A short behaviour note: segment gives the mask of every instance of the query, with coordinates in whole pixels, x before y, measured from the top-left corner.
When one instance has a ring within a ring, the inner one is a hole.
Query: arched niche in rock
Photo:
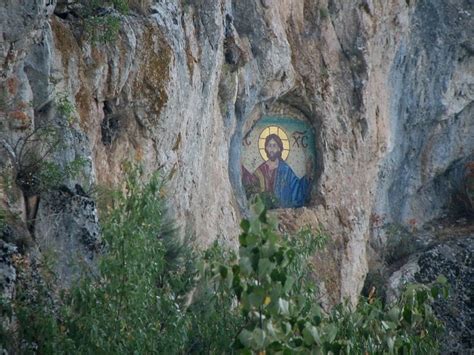
[[[264,113],[255,118],[243,135],[241,150],[241,173],[242,183],[247,197],[250,201],[255,196],[260,196],[268,208],[297,208],[311,204],[313,187],[317,176],[317,168],[316,135],[311,123],[301,114],[294,110],[280,108]]]

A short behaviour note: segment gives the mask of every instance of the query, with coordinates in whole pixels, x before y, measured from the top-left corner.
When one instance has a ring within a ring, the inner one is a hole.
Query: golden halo
[[[277,126],[268,126],[262,131],[259,137],[259,142],[258,144],[261,157],[266,161],[269,159],[265,150],[265,141],[267,137],[271,134],[276,134],[282,141],[283,145],[283,149],[281,157],[285,161],[288,157],[290,149],[289,139],[285,131],[281,127]]]

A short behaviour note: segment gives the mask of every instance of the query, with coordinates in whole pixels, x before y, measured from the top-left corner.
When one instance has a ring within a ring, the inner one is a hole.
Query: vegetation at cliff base
[[[395,304],[385,305],[374,297],[362,298],[356,307],[343,303],[328,310],[322,308],[317,297],[317,284],[311,276],[318,273],[311,262],[312,255],[323,246],[326,237],[318,231],[305,230],[294,236],[281,235],[260,200],[254,205],[252,218],[242,220],[238,254],[216,243],[204,251],[194,250],[192,241],[179,239],[163,200],[164,188],[159,176],[154,176],[146,183],[142,183],[139,170],[131,169],[124,186],[110,194],[101,217],[102,221],[103,253],[97,270],[84,270],[84,276],[69,290],[56,294],[54,275],[43,270],[42,281],[29,280],[32,266],[24,259],[15,261],[18,271],[17,295],[12,305],[1,310],[17,325],[0,332],[0,340],[11,353],[74,354],[113,354],[130,353],[185,354],[260,353],[291,354],[295,353],[328,354],[421,354],[436,351],[438,338],[443,326],[435,317],[429,303],[447,291],[445,281],[441,279],[431,286],[410,285]]]

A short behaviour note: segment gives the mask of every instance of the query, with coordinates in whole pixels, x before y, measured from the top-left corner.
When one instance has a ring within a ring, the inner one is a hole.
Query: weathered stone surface
[[[65,164],[80,155],[88,160],[90,166],[80,181],[65,181],[70,190],[77,183],[118,184],[123,174],[121,163],[126,159],[143,163],[148,173],[159,168],[169,178],[168,195],[183,232],[195,234],[202,246],[219,237],[235,243],[240,217],[248,212],[240,171],[242,137],[260,116],[281,107],[301,113],[315,129],[317,158],[315,189],[307,208],[276,211],[282,218],[282,228],[294,229],[304,225],[324,224],[334,238],[325,255],[316,257],[331,303],[347,296],[355,302],[367,271],[367,242],[371,234],[374,246],[384,239],[383,232],[373,225],[374,220],[419,225],[442,214],[451,199],[462,165],[472,160],[473,146],[473,7],[472,0],[422,1],[366,1],[238,0],[158,1],[140,15],[134,12],[123,18],[118,40],[94,46],[81,35],[80,24],[67,14],[67,2],[61,1],[54,16],[54,1],[8,1],[0,10],[2,41],[0,45],[1,84],[16,83],[8,95],[15,98],[15,115],[0,115],[2,120],[9,116],[8,135],[14,140],[23,135],[25,129],[40,122],[54,122],[65,129],[63,133],[69,147],[53,157]],[[56,96],[65,92],[77,110],[72,123],[57,112]],[[39,206],[37,228],[45,231],[51,223],[44,200]],[[65,233],[44,233],[45,239]]]
[[[394,301],[405,284],[410,282],[429,283],[434,281],[439,275],[443,275],[447,278],[450,288],[449,298],[437,300],[434,305],[434,309],[440,319],[445,322],[446,332],[441,342],[442,346],[442,352],[447,354],[456,353],[468,353],[474,349],[473,339],[474,319],[474,305],[472,301],[474,294],[474,236],[471,229],[471,233],[457,236],[450,235],[451,239],[443,241],[433,240],[435,244],[423,250],[412,256],[409,261],[392,274],[387,283],[387,302]]]
[[[4,303],[12,300],[14,296],[15,286],[17,275],[17,271],[14,265],[13,257],[17,254],[17,247],[13,244],[7,243],[0,239],[0,295]],[[2,310],[2,314],[0,314],[0,326],[2,329],[8,329],[13,325],[8,313]],[[6,353],[6,351],[3,347],[3,344],[0,344],[0,353]]]
[[[41,199],[35,227],[35,239],[41,252],[53,259],[53,270],[59,286],[68,287],[75,278],[87,267],[94,269],[94,261],[101,250],[100,233],[95,202],[89,197],[82,195],[82,190],[79,185],[74,192],[66,187],[53,191]]]
[[[389,77],[392,94],[390,100],[390,137],[387,154],[384,158],[379,174],[379,190],[376,213],[385,215],[387,219],[397,223],[406,223],[411,220],[419,225],[440,215],[449,202],[460,182],[460,174],[452,173],[456,170],[462,170],[464,164],[473,159],[474,143],[474,103],[474,62],[472,48],[472,30],[474,23],[472,1],[433,1],[416,3],[410,21],[410,33],[402,40],[392,63]]]
[[[414,275],[417,282],[433,282],[437,274],[442,274],[446,276],[451,288],[451,293],[449,298],[445,301],[441,300],[434,305],[435,309],[440,318],[445,322],[447,329],[447,333],[443,342],[443,351],[446,353],[456,352],[461,353],[466,353],[474,350],[474,306],[473,302],[474,292],[474,235],[437,246],[421,255],[418,261],[420,268],[419,272]]]
[[[14,266],[13,260],[13,256],[18,252],[16,246],[13,244],[5,242],[2,240],[0,240],[0,294],[7,300],[12,299],[14,291],[14,286],[16,279],[16,270]]]

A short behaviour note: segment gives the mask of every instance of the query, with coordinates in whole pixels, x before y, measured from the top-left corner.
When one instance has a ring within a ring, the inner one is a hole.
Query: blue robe
[[[279,203],[279,207],[286,208],[294,208],[303,206],[309,197],[310,187],[310,181],[308,177],[304,176],[302,178],[298,178],[288,164],[282,160],[280,160],[277,170],[277,174],[275,178],[274,190],[274,194]]]

